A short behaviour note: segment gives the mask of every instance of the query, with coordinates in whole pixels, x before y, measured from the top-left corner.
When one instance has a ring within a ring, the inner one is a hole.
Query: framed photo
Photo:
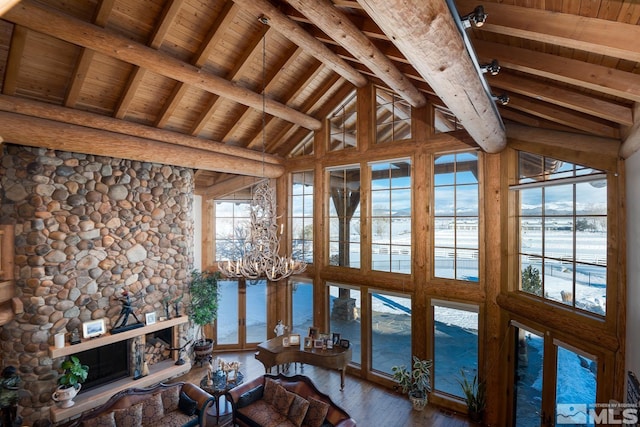
[[[104,318],[99,320],[88,321],[83,323],[83,338],[91,338],[99,336],[106,332],[106,327]]]
[[[323,348],[324,342],[324,340],[320,339],[317,339],[313,340],[313,347],[316,348]]]
[[[298,334],[290,334],[289,337],[289,345],[292,346],[299,346],[300,344],[300,335]]]
[[[340,344],[341,334],[339,333],[335,333],[335,331],[332,335],[332,341],[334,346],[339,346]]]
[[[312,341],[311,337],[305,337],[304,342],[304,347],[305,349],[309,349],[312,348]]]
[[[145,313],[146,323],[146,325],[156,324],[156,314],[155,312]]]
[[[290,342],[289,337],[285,336],[285,338],[284,336],[282,340],[282,344],[285,348],[286,347],[290,345]]]
[[[340,342],[340,347],[347,349],[349,348],[350,344],[349,340],[345,339],[341,339]]]
[[[334,345],[333,341],[329,339],[327,340],[326,341],[326,348],[329,349],[333,349]]]
[[[314,339],[318,338],[319,333],[318,328],[314,327],[310,327],[309,330],[308,336]]]

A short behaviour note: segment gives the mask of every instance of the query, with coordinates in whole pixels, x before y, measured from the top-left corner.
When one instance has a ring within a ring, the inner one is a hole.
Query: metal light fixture
[[[480,65],[480,69],[484,74],[488,73],[493,76],[498,75],[501,69],[501,68],[497,59],[493,59],[490,63],[486,64],[482,64]]]
[[[275,190],[269,185],[268,180],[264,180],[255,187],[250,208],[250,223],[241,248],[241,258],[234,260],[230,260],[218,263],[218,268],[223,275],[230,278],[243,278],[253,280],[261,278],[266,278],[271,281],[279,281],[292,275],[302,273],[306,268],[307,264],[287,256],[280,256],[280,237],[283,230],[283,226],[278,230],[276,211],[276,203]],[[263,36],[263,65],[262,76],[263,82],[262,137],[263,165],[266,143],[266,122],[265,93],[266,41]],[[267,26],[268,20],[261,16],[258,20]]]
[[[472,26],[479,27],[483,26],[487,18],[487,13],[485,13],[483,5],[478,5],[472,12],[467,15],[460,17],[462,23],[464,28],[469,28]]]

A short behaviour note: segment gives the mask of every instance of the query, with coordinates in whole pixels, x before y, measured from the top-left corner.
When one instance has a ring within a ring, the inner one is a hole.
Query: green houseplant
[[[408,370],[405,365],[392,366],[393,377],[397,382],[403,393],[407,393],[413,405],[414,410],[423,410],[428,401],[428,394],[431,390],[431,374],[432,360],[422,360],[414,355],[413,362],[411,370]]]
[[[190,277],[189,288],[191,299],[189,306],[189,315],[191,320],[198,326],[197,339],[194,345],[195,361],[202,363],[206,360],[210,360],[213,347],[213,340],[205,337],[203,330],[204,326],[211,323],[216,319],[219,301],[219,294],[218,281],[221,276],[219,272],[214,272],[193,270]]]
[[[458,380],[464,393],[464,398],[467,405],[469,416],[474,422],[478,422],[482,421],[486,404],[486,385],[484,381],[479,381],[476,373],[470,381],[463,370],[461,370],[461,379]]]
[[[88,375],[89,367],[81,363],[77,356],[71,356],[61,364],[63,372],[59,378],[58,381],[59,386],[52,396],[53,400],[60,403],[62,408],[67,408],[74,405],[73,399],[79,391],[83,382],[86,381]]]

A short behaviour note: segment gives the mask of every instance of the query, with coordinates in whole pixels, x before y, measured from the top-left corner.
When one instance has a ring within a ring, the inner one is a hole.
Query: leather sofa
[[[206,421],[206,412],[212,403],[214,398],[195,384],[178,382],[170,384],[160,384],[147,388],[131,388],[120,391],[114,395],[104,404],[85,413],[71,425],[75,427],[89,426],[94,427],[143,427],[147,426],[178,427],[204,426]]]
[[[240,385],[229,391],[226,396],[233,408],[233,420],[236,426],[244,427],[355,427],[356,423],[349,414],[333,402],[330,397],[319,391],[308,377],[300,375],[288,376],[282,374],[276,375],[265,374],[253,380]]]

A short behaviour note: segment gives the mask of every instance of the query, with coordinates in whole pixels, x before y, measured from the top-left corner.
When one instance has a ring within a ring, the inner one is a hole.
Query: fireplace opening
[[[84,351],[76,354],[81,363],[89,366],[88,378],[82,386],[82,392],[129,376],[129,349],[128,340],[125,340]]]

